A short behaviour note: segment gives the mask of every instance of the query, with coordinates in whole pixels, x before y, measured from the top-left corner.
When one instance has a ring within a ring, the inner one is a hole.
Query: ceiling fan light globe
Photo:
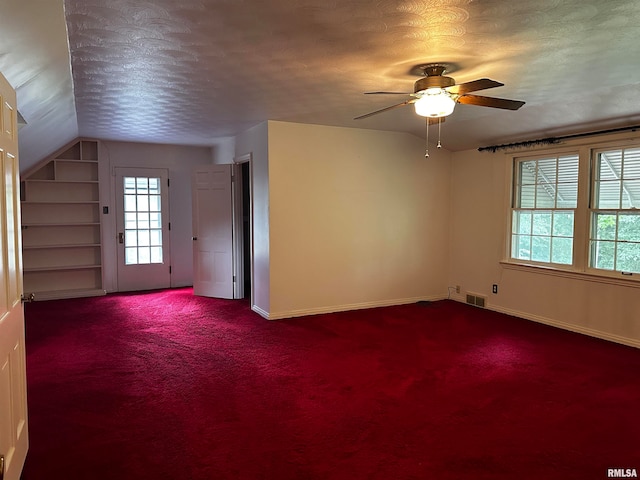
[[[454,110],[456,101],[444,90],[439,88],[431,88],[426,90],[423,94],[414,104],[415,111],[418,115],[426,117],[442,117],[450,115]]]

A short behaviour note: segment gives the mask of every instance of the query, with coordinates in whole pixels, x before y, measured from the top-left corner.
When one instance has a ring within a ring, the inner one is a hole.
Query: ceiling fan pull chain
[[[425,158],[428,158],[429,156],[429,122],[428,118],[425,118],[426,130],[426,149]]]
[[[439,117],[438,120],[438,140],[437,147],[438,149],[442,148],[440,138],[441,140],[441,129],[442,117]]]

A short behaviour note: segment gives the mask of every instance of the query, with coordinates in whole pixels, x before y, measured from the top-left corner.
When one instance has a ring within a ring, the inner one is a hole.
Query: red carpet
[[[374,309],[270,322],[251,312],[246,302],[193,297],[190,288],[141,294],[42,302],[26,305],[27,353],[31,447],[24,473],[24,480],[267,479],[436,479],[536,479],[606,479],[608,468],[640,468],[640,351],[449,301]]]

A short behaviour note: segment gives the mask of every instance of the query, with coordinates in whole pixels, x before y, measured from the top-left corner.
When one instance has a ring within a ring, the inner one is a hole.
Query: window
[[[160,190],[161,186],[160,178],[134,177],[124,177],[124,207],[125,233],[124,237],[125,251],[125,265],[162,263],[163,259],[162,247],[161,194]]]
[[[596,152],[593,173],[590,244],[590,266],[594,268],[629,273],[640,273],[640,209],[640,148],[631,148],[600,151]]]
[[[514,209],[512,215],[511,246],[511,257],[516,259],[559,264],[573,264],[573,235],[575,210],[577,206],[578,180],[578,154],[567,155],[517,161]]]
[[[636,144],[601,147],[578,147],[575,152],[518,158],[514,159],[513,191],[510,220],[508,257],[512,263],[546,266],[561,270],[607,276],[630,276],[640,273],[640,146]]]

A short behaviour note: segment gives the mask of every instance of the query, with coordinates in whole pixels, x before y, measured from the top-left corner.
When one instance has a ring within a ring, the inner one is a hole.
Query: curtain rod
[[[583,137],[614,133],[625,131],[635,131],[640,129],[640,125],[623,127],[597,131],[577,134],[573,134],[556,137],[549,137],[541,139],[518,142],[484,147],[479,147],[477,151],[490,151],[494,153],[499,150],[522,147],[527,147],[537,145],[546,145],[559,143],[563,140],[579,138]]]

